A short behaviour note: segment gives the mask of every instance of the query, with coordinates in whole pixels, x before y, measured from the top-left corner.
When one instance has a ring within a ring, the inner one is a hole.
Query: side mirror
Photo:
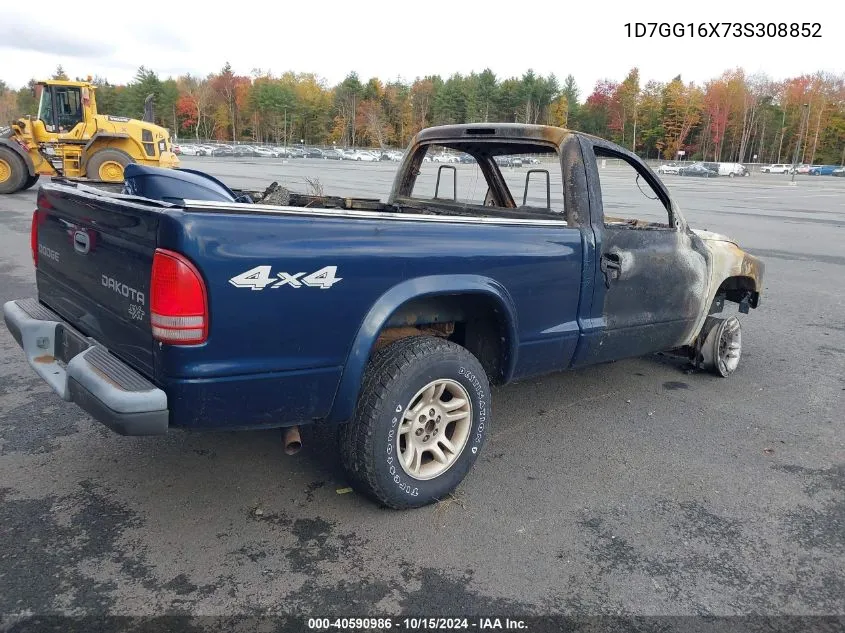
[[[484,200],[484,206],[496,206],[496,203],[493,197],[491,189],[488,187]]]

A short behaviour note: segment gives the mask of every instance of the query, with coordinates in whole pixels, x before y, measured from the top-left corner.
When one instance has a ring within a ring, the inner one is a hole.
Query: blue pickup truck
[[[56,178],[40,187],[31,228],[38,296],[5,303],[5,322],[33,368],[61,396],[122,435],[157,435],[176,427],[189,430],[282,428],[293,447],[303,424],[333,429],[352,485],[388,508],[412,508],[443,498],[462,481],[481,451],[492,422],[491,385],[661,351],[685,355],[695,365],[727,377],[738,367],[741,351],[740,314],[760,305],[764,265],[725,236],[691,228],[658,176],[633,154],[607,140],[555,127],[512,124],[474,124],[426,128],[412,139],[385,201],[270,189],[262,193],[238,191],[202,172],[129,166],[119,191]]]

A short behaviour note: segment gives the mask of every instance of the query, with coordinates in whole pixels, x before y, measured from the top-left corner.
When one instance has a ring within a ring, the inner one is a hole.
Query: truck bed
[[[511,346],[507,364],[496,369],[503,378],[540,373],[569,364],[579,338],[578,311],[582,286],[583,252],[581,232],[558,219],[461,215],[458,206],[446,204],[431,208],[389,205],[373,200],[292,194],[286,206],[193,199],[178,204],[116,192],[115,185],[68,182],[57,178],[38,190],[38,301],[167,394],[172,426],[231,429],[280,426],[349,415],[350,411],[333,407],[337,397],[349,406],[347,390],[356,389],[373,340],[383,328],[439,324],[457,337],[473,337],[471,322],[502,318],[494,327],[519,328],[500,336]],[[200,272],[207,292],[208,338],[202,345],[169,345],[156,340],[150,328],[150,281],[154,252],[180,253]],[[455,300],[471,294],[469,303]]]
[[[564,218],[558,213],[547,209],[533,207],[529,208],[509,209],[484,207],[481,213],[479,207],[446,200],[433,202],[429,200],[423,201],[403,200],[401,204],[388,204],[377,198],[363,198],[346,196],[305,194],[283,189],[283,197],[278,194],[280,187],[274,182],[263,190],[229,188],[235,197],[243,198],[256,206],[247,212],[272,212],[274,207],[291,209],[365,211],[419,215],[456,216],[460,217],[487,218],[494,220],[534,220],[541,219],[564,223]],[[120,196],[124,194],[124,184],[111,182],[55,177],[52,182],[67,184],[97,195],[111,195]],[[213,210],[221,205],[206,204],[202,207],[207,210]],[[202,198],[191,198],[192,202],[215,202]],[[240,209],[244,207],[228,205],[228,209]]]

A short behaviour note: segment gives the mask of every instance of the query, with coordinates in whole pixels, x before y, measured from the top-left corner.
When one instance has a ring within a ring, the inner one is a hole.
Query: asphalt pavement
[[[285,456],[279,431],[194,434],[179,432],[152,438],[119,437],[60,399],[33,373],[3,324],[0,333],[0,615],[56,614],[292,614],[296,616],[497,614],[640,615],[845,614],[845,179],[814,177],[755,174],[748,178],[702,180],[668,176],[664,179],[692,225],[730,235],[766,263],[763,305],[742,318],[744,346],[739,370],[727,379],[690,371],[676,358],[654,355],[531,380],[494,390],[492,433],[480,459],[452,499],[416,511],[385,511],[351,491],[332,452],[308,433],[298,456]],[[209,171],[233,186],[260,189],[273,181],[305,192],[305,177],[318,177],[326,193],[384,198],[389,192],[396,164],[185,158],[184,165]],[[0,301],[35,295],[29,233],[35,191],[0,197]]]

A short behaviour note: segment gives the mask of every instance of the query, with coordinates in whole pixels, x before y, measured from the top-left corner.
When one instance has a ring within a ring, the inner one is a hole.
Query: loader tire
[[[32,175],[28,175],[21,190],[26,190],[34,186],[38,182],[40,178],[40,174],[36,174]]]
[[[476,460],[486,440],[490,423],[490,389],[485,371],[474,355],[455,343],[431,336],[414,336],[397,341],[379,350],[368,363],[353,420],[341,427],[341,458],[353,487],[383,505],[395,509],[417,508],[444,499],[461,483]]]
[[[23,189],[28,173],[25,163],[21,159],[16,153],[5,147],[0,147],[0,194],[9,194],[17,192]]]
[[[121,150],[113,149],[103,149],[98,151],[87,161],[86,172],[87,179],[109,182],[122,182],[124,179],[124,168],[135,161],[126,153]]]

